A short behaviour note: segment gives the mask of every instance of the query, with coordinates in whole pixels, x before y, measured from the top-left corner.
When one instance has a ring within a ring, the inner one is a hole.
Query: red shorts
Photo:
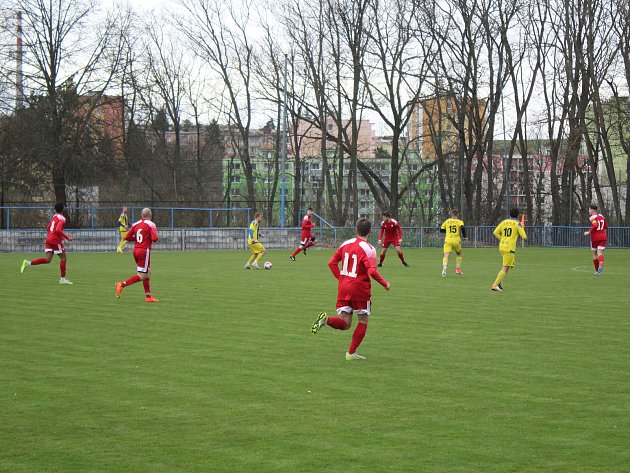
[[[398,240],[386,239],[388,240],[384,240],[382,246],[384,247],[382,248],[387,248],[391,245],[395,246],[395,247],[399,246],[399,240]]]
[[[142,248],[134,248],[133,255],[137,265],[137,272],[148,273],[150,268],[150,250]]]
[[[371,307],[371,301],[338,300],[336,307],[338,316],[343,312],[352,314],[354,312],[358,315],[370,315]]]
[[[301,239],[301,246],[307,245],[306,244],[310,241],[314,241],[317,239],[311,234],[304,234],[303,232]]]
[[[45,252],[52,252],[55,254],[60,254],[65,253],[65,248],[63,244],[53,244],[45,242]]]
[[[605,249],[606,247],[607,240],[605,239],[603,240],[591,241],[591,249],[594,251],[600,249]]]

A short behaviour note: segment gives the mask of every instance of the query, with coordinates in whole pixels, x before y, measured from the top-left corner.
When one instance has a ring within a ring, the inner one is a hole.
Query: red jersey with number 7
[[[592,226],[590,235],[592,242],[598,242],[607,240],[606,230],[608,227],[607,222],[604,216],[598,213],[593,215],[589,217]]]
[[[335,276],[338,280],[338,300],[365,301],[369,301],[371,297],[371,285],[370,276],[380,283],[383,287],[387,287],[387,282],[379,273],[376,268],[376,249],[366,241],[359,238],[354,238],[344,242],[337,250],[329,261],[328,265]],[[339,267],[339,262],[343,263],[340,271]]]
[[[131,225],[133,226],[124,236],[125,240],[136,242],[134,248],[141,249],[151,249],[152,243],[158,241],[158,234],[156,225],[151,220],[143,219]]]

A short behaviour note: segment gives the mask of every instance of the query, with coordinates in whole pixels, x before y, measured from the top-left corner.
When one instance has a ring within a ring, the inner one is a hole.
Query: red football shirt
[[[394,219],[390,219],[389,223],[388,221],[383,220],[379,234],[378,239],[386,241],[393,241],[397,242],[402,239],[402,229],[399,223]]]
[[[62,244],[64,238],[68,240],[68,236],[63,232],[63,228],[66,221],[65,217],[61,213],[56,213],[51,219],[46,228],[48,232],[47,239],[44,241],[48,244],[55,245]]]
[[[592,226],[590,235],[591,237],[591,241],[595,242],[607,240],[606,230],[608,227],[607,222],[604,216],[600,214],[596,214],[589,217]]]
[[[135,248],[142,249],[151,249],[152,243],[158,240],[157,226],[151,220],[143,219],[133,224],[132,228],[126,233],[124,238],[129,241],[135,241]]]
[[[302,238],[310,238],[311,236],[311,229],[315,226],[312,222],[311,218],[308,214],[306,215],[305,215],[302,221],[301,228],[302,226]]]
[[[370,276],[383,286],[387,288],[387,282],[379,273],[376,268],[376,249],[366,241],[359,238],[353,238],[343,243],[338,249],[329,261],[328,265],[335,276],[338,280],[338,300],[369,301],[371,297],[371,285]],[[338,262],[343,262],[340,272]]]

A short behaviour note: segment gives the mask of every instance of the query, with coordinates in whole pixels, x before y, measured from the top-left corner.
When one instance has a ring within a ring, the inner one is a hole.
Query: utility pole
[[[16,16],[16,85],[15,108],[17,109],[23,106],[24,101],[23,78],[23,60],[22,15],[22,11],[17,11]]]

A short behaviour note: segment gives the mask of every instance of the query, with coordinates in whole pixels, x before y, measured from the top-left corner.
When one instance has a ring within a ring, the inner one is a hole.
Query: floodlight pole
[[[281,228],[285,228],[285,213],[286,173],[287,149],[287,127],[288,123],[287,116],[287,81],[288,59],[287,53],[285,54],[284,81],[284,104],[282,132],[282,149],[281,172],[281,207],[280,211],[281,221]]]

